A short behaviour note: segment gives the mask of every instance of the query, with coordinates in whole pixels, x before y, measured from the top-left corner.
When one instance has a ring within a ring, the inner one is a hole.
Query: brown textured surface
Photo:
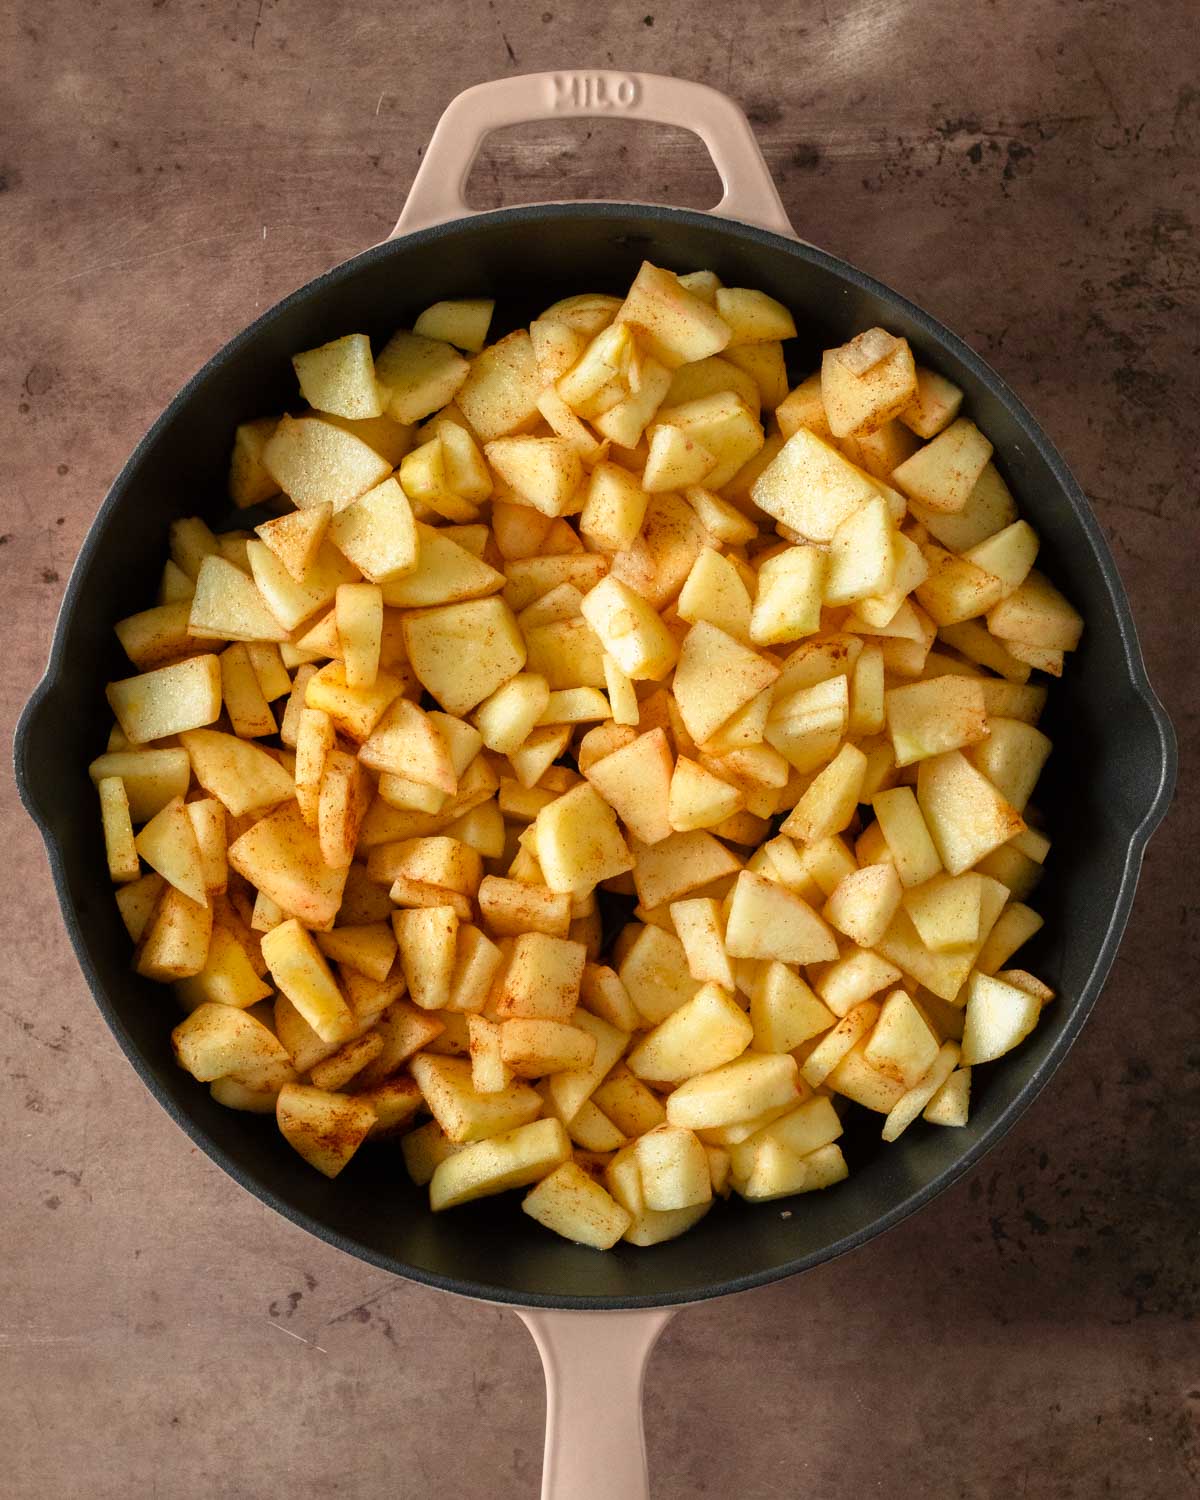
[[[41,668],[64,579],[101,496],[131,446],[180,382],[260,308],[388,231],[440,109],[454,91],[491,75],[571,64],[670,70],[727,88],[747,105],[799,231],[904,290],[970,339],[1033,405],[1094,500],[1137,606],[1149,665],[1184,741],[1184,801],[1152,846],[1129,938],[1089,1029],[1039,1104],[977,1174],[881,1242],[799,1281],[687,1311],[669,1327],[650,1368],[647,1420],[656,1498],[715,1496],[1184,1497],[1200,1485],[1197,1227],[1197,898],[1190,873],[1197,821],[1187,808],[1196,687],[1196,366],[1200,120],[1194,17],[1184,0],[1016,0],[965,7],[952,0],[806,0],[798,6],[656,4],[616,19],[580,0],[476,1],[450,9],[290,0],[188,5],[179,0],[47,0],[0,14],[0,591],[6,614],[0,721],[5,740]],[[386,1279],[275,1218],[194,1151],[146,1094],[103,1028],[67,950],[40,847],[3,771],[3,907],[10,936],[0,989],[0,1433],[11,1500],[258,1497],[536,1495],[543,1402],[534,1348],[511,1315]],[[477,202],[594,192],[703,204],[717,195],[699,147],[681,135],[559,128],[506,136],[487,151],[474,181]]]

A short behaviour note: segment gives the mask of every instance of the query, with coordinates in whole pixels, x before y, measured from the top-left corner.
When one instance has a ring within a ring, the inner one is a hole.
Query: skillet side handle
[[[1139,690],[1139,706],[1144,712],[1148,721],[1148,744],[1143,756],[1145,766],[1156,768],[1152,783],[1145,788],[1145,810],[1140,821],[1136,837],[1143,848],[1165,817],[1171,805],[1176,787],[1179,763],[1177,738],[1173,724],[1162,703],[1148,681],[1144,679]]]
[[[682,127],[698,135],[708,149],[723,184],[723,196],[711,212],[796,238],[746,115],[727,95],[700,83],[655,74],[570,70],[521,75],[476,85],[453,98],[438,122],[391,238],[473,213],[465,201],[466,181],[484,138],[493,131],[511,125],[556,118],[622,118]]]
[[[54,762],[46,753],[46,741],[53,732],[53,688],[49,676],[41,680],[23,709],[15,732],[13,744],[13,768],[19,798],[44,837],[48,837],[52,799],[47,782]]]
[[[547,1411],[541,1500],[648,1500],[649,1493],[642,1411],[643,1382],[649,1355],[674,1310],[586,1312],[517,1308],[541,1355],[547,1386]]]

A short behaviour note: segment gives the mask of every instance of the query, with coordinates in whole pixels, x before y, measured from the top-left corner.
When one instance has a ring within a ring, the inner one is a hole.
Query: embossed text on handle
[[[592,110],[631,109],[639,103],[641,92],[639,80],[631,76],[602,73],[553,74],[553,94],[552,105],[555,110]]]

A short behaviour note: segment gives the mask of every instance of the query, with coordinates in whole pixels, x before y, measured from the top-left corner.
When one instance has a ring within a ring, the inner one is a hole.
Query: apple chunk
[[[317,829],[308,827],[295,801],[290,801],[253,824],[230,845],[228,852],[229,865],[285,911],[316,927],[331,925],[339,909],[347,877],[347,868],[332,869],[324,863]]]
[[[719,985],[706,984],[687,1002],[668,1016],[644,1038],[629,1056],[628,1067],[637,1077],[660,1086],[673,1085],[734,1060],[749,1046],[754,1034],[753,1025],[739,1005]]]
[[[565,1162],[540,1182],[523,1200],[522,1210],[545,1227],[567,1239],[599,1249],[610,1249],[630,1227],[633,1218],[597,1181],[575,1162]]]
[[[489,464],[525,503],[547,516],[556,517],[565,515],[577,508],[574,503],[583,475],[581,459],[569,443],[561,437],[511,436],[494,440],[486,445],[485,452]]]
[[[289,1060],[286,1051],[267,1026],[243,1009],[206,1002],[197,1008],[172,1031],[171,1039],[176,1058],[181,1067],[203,1082],[268,1065],[287,1064]]]
[[[675,696],[684,724],[697,745],[704,742],[726,721],[778,678],[780,671],[778,663],[751,650],[721,630],[704,620],[692,625],[684,640],[674,681]]]
[[[609,655],[626,675],[633,680],[662,680],[676,663],[678,646],[656,611],[647,601],[621,580],[610,576],[600,582],[584,597],[581,608],[582,615]]]
[[[837,1018],[792,969],[777,960],[761,964],[751,992],[750,1017],[753,1028],[753,1045],[758,1052],[787,1053],[835,1025]]]
[[[342,1171],[377,1121],[376,1111],[367,1100],[291,1082],[281,1089],[276,1104],[276,1118],[283,1136],[304,1159],[327,1177],[334,1178]]]
[[[825,351],[821,371],[821,398],[831,430],[839,439],[852,434],[869,434],[904,411],[918,394],[915,365],[907,342],[884,333],[882,329],[871,329],[841,348]],[[883,335],[868,353],[865,342],[873,335]]]
[[[128,741],[135,746],[215,722],[221,711],[221,678],[219,661],[215,655],[201,655],[127,679],[109,683],[106,691],[109,703]]]
[[[683,286],[674,274],[647,261],[643,263],[617,315],[618,324],[629,324],[644,341],[650,354],[670,369],[719,353],[731,340],[731,330],[715,309]]]
[[[580,894],[590,890],[602,880],[609,879],[633,868],[633,859],[618,826],[615,813],[591,785],[585,781],[544,807],[537,817],[537,857],[550,890]]]
[[[989,730],[982,685],[978,679],[951,674],[890,689],[884,696],[888,729],[895,751],[897,766],[906,766],[926,758],[968,746],[984,739]]]
[[[296,419],[284,415],[263,450],[262,462],[276,484],[301,509],[329,503],[338,511],[387,477],[392,466],[361,438],[335,424],[313,416]]]
[[[510,1131],[535,1119],[542,1109],[542,1097],[527,1084],[515,1081],[501,1091],[484,1094],[477,1093],[473,1087],[471,1063],[464,1058],[422,1052],[412,1059],[410,1070],[432,1115],[450,1140],[459,1143],[478,1141]]]
[[[1038,996],[993,976],[976,973],[969,983],[961,1060],[964,1065],[973,1065],[994,1060],[1017,1046],[1036,1027],[1041,1011],[1041,1002]]]
[[[654,844],[670,836],[673,826],[667,814],[672,785],[673,763],[666,732],[658,728],[639,736],[628,745],[600,759],[587,768],[585,775],[609,805],[625,823],[632,835],[645,844]]]
[[[380,417],[383,413],[383,404],[368,337],[363,334],[350,334],[292,357],[302,394],[314,409],[353,419]]]
[[[964,418],[958,418],[893,471],[892,481],[908,496],[934,511],[952,513],[961,512],[993,451],[991,443],[972,422]]]
[[[807,964],[837,959],[838,954],[836,939],[824,920],[801,898],[784,886],[744,869],[735,884],[726,927],[726,949],[731,957],[776,960],[788,963]]]
[[[479,1198],[540,1181],[569,1158],[571,1150],[570,1142],[561,1121],[546,1118],[519,1126],[513,1130],[478,1141],[440,1163],[434,1171],[430,1184],[430,1207],[436,1212]]]
[[[1023,831],[1026,825],[1019,812],[959,750],[920,761],[917,800],[944,867],[953,876],[970,869],[981,858]]]
[[[514,615],[506,603],[495,597],[409,613],[402,622],[405,644],[411,666],[419,681],[451,715],[464,715],[525,666],[526,648]]]
[[[262,943],[263,956],[275,982],[308,1023],[326,1043],[341,1043],[353,1036],[355,1028],[354,1018],[324,957],[307,931],[294,918],[263,934]]]

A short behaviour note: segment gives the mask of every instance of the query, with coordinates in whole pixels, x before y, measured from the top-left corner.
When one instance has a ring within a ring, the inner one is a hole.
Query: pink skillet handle
[[[649,1493],[642,1411],[643,1380],[650,1353],[674,1310],[582,1312],[517,1308],[516,1312],[528,1328],[541,1354],[547,1387],[547,1411],[541,1500],[648,1500]]]
[[[697,82],[654,74],[570,70],[514,76],[477,85],[455,96],[438,122],[391,238],[474,213],[465,202],[465,185],[481,144],[490,132],[511,125],[552,118],[611,117],[674,125],[695,133],[707,147],[723,184],[723,195],[712,214],[760,226],[793,239],[795,235],[745,113],[726,95]]]

